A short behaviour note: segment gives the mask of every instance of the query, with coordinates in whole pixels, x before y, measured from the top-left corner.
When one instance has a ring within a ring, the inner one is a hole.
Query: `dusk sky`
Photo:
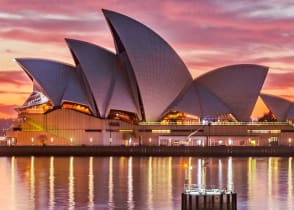
[[[67,63],[74,64],[64,38],[72,38],[94,43],[114,51],[114,45],[111,34],[101,10],[103,8],[122,13],[135,19],[149,27],[161,36],[171,45],[184,61],[194,78],[221,66],[243,63],[250,63],[263,65],[271,67],[261,92],[271,94],[294,100],[294,4],[289,0],[248,0],[244,1],[226,0],[207,0],[203,1],[197,0],[147,0],[143,1],[137,0],[20,0],[0,0],[0,118],[16,117],[15,107],[22,105],[32,90],[32,82],[16,63],[12,59],[26,57],[51,59]]]

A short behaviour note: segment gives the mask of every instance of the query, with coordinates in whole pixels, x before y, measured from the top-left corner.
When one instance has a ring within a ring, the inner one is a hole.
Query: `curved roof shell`
[[[75,58],[76,64],[79,65],[84,74],[88,84],[89,84],[90,88],[99,112],[99,116],[105,118],[109,113],[110,109],[115,109],[127,111],[132,112],[137,114],[138,110],[134,102],[135,100],[132,96],[128,81],[127,74],[124,70],[120,65],[119,61],[118,56],[111,52],[103,48],[93,44],[86,42],[77,40],[67,39],[66,40]]]
[[[86,97],[83,92],[82,84],[79,77],[77,75],[77,70],[72,66],[54,61],[41,59],[29,59],[21,58],[16,60],[33,81],[40,87],[42,88],[42,92],[50,99],[55,106],[59,106],[65,101],[82,104],[91,108]]]
[[[125,51],[132,67],[133,73],[136,80],[139,91],[141,102],[143,106],[146,121],[157,121],[167,108],[181,92],[185,86],[192,82],[192,78],[188,70],[183,62],[174,50],[157,34],[142,24],[126,16],[107,10],[102,10],[110,26],[116,45],[117,53],[122,53]]]
[[[287,119],[289,119],[294,120],[294,103],[291,103],[290,108],[289,106],[289,110],[287,114]]]
[[[217,115],[230,113],[230,111],[228,107],[216,96],[207,89],[203,87],[197,83],[196,79],[193,83],[183,95],[182,97],[177,100],[171,108],[176,110],[185,112],[198,116],[202,118],[209,116],[215,116]]]
[[[246,121],[250,120],[250,116],[255,104],[261,89],[268,71],[268,67],[258,65],[248,64],[238,64],[240,65],[235,65],[223,67],[207,73],[203,75],[196,79],[196,83],[200,85],[208,90],[213,94],[219,98],[229,109],[231,114],[233,114],[237,120],[242,121]]]
[[[289,100],[279,97],[271,95],[265,94],[260,94],[261,97],[264,102],[268,107],[274,114],[278,120],[279,121],[284,121],[287,119],[289,108],[290,110],[291,103]]]
[[[114,81],[113,69],[117,68],[117,60],[115,54],[114,54],[107,50],[92,44],[82,41],[74,40],[70,39],[66,39],[68,45],[75,58],[76,65],[80,65],[80,67],[84,74],[88,84],[89,84],[92,94],[95,99],[96,104],[99,112],[99,116],[105,117],[105,112],[108,105],[112,84]]]

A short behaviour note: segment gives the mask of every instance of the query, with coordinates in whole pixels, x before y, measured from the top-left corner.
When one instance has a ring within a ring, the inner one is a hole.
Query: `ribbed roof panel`
[[[291,103],[289,100],[279,97],[271,95],[265,94],[260,94],[261,97],[264,102],[276,117],[277,117],[278,121],[285,121],[287,117],[287,114],[290,108],[291,104]]]
[[[191,76],[184,63],[173,49],[157,34],[142,24],[126,16],[107,10],[102,10],[109,23],[116,40],[117,49],[119,53],[125,50],[131,63],[140,93],[145,115],[147,121],[158,121],[161,115],[180,93],[184,87],[192,81]]]
[[[78,60],[81,68],[84,74],[89,85],[98,108],[99,113],[101,117],[105,117],[105,113],[107,109],[109,98],[111,94],[111,86],[114,79],[113,71],[117,68],[117,59],[115,55],[109,51],[96,45],[81,41],[69,39],[66,39],[67,42],[74,55]]]
[[[197,78],[197,83],[206,88],[224,102],[224,103],[230,110],[233,115],[240,121],[246,121],[250,120],[250,116],[255,104],[261,89],[268,71],[268,67],[258,65],[246,64],[241,64],[239,65],[235,65],[223,67],[207,73]]]
[[[20,58],[16,60],[30,77],[37,82],[39,86],[41,86],[45,93],[52,101],[54,105],[60,105],[63,95],[68,83],[69,76],[73,70],[74,72],[74,67],[61,63],[55,61],[39,59]]]

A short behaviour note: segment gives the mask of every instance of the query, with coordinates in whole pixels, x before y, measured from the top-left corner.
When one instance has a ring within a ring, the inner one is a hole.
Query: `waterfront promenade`
[[[245,147],[231,146],[233,147],[225,146],[197,147],[187,146],[0,146],[0,156],[73,156],[183,156],[222,157],[231,156],[235,157],[250,156],[272,156],[289,157],[294,156],[294,147],[283,146],[263,147]]]

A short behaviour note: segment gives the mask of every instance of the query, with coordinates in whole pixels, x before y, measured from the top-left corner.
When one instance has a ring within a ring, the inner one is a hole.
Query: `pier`
[[[237,193],[232,189],[226,189],[228,188],[220,189],[212,187],[207,188],[202,186],[203,187],[198,187],[195,185],[185,185],[185,188],[182,194],[182,210],[237,210]]]

